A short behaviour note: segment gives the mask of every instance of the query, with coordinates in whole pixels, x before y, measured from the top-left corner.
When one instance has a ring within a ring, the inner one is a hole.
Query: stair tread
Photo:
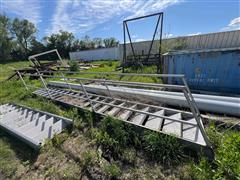
[[[59,134],[65,127],[65,125],[62,119],[59,120],[53,124],[52,129],[52,138],[54,134]]]
[[[165,119],[164,125],[163,127],[163,131],[165,132],[174,134],[178,136],[181,136],[181,123],[176,121]],[[180,120],[181,120],[181,113],[176,113],[178,114],[175,114],[171,116],[168,117],[174,118]]]
[[[125,120],[127,120],[133,112],[134,111],[128,110],[123,110],[118,116],[118,118]],[[130,107],[129,108],[133,109],[137,106],[135,105],[133,105]]]
[[[189,124],[183,124],[183,137],[186,138],[190,139],[190,140],[199,142],[204,143],[205,143],[204,139],[202,135],[202,134],[197,126],[187,125]],[[186,120],[186,121],[194,123],[197,121],[193,118],[189,120]]]
[[[38,124],[29,130],[24,133],[25,134],[29,136],[32,136],[33,137],[40,133],[47,127],[48,127],[48,126],[53,124],[54,118],[52,117],[46,120],[42,119]]]
[[[192,142],[193,141],[199,144],[203,144],[204,145],[206,144],[201,133],[197,127],[193,127],[192,125],[183,124],[183,123],[172,120],[166,119],[167,118],[155,117],[150,115],[146,115],[141,113],[134,112],[117,107],[113,107],[110,105],[108,105],[100,103],[93,102],[96,112],[107,115],[113,116],[123,120],[128,120],[133,123],[137,125],[142,125],[149,129],[157,131],[162,131],[162,132],[170,135],[174,134],[179,137]],[[181,113],[179,113],[179,111],[173,109],[171,110],[160,110],[153,113],[163,116],[174,118],[180,120],[182,120]],[[123,102],[118,106],[123,106],[129,103],[134,103],[130,101],[127,101],[127,103],[120,99],[115,99],[115,100]],[[85,105],[81,104],[79,106],[83,108],[85,108],[89,107],[90,103],[89,101],[85,101]],[[187,121],[196,123],[195,119],[191,120],[185,120]],[[68,104],[73,105],[75,104],[71,102],[67,102]],[[145,111],[149,111],[149,109],[142,109]],[[108,98],[101,100],[104,101],[110,98]],[[150,105],[151,109],[156,107],[154,107]],[[177,113],[176,114],[170,115],[168,115],[173,113]],[[99,97],[101,97],[97,95],[93,96]],[[144,120],[146,120],[146,122],[144,125]],[[103,97],[102,95],[101,98]]]
[[[144,124],[143,123],[143,122],[147,116],[146,114],[140,113],[136,113],[133,118],[132,118],[129,120],[135,124],[140,125]],[[147,108],[142,109],[142,111],[147,112],[149,109],[149,107],[145,107]]]
[[[33,128],[39,124],[40,124],[45,120],[46,116],[47,115],[43,115],[38,118],[34,119],[34,121],[32,121],[29,123],[22,126],[16,129],[19,131],[23,132],[23,133],[31,128]]]
[[[53,124],[54,124],[53,121],[54,123],[54,118],[53,117],[49,118],[49,119],[45,121],[44,129],[34,136],[33,135],[33,139],[34,139],[39,142],[43,142],[46,138],[51,138],[51,132],[49,131],[52,131],[48,128],[52,128]]]
[[[115,107],[106,114],[112,116],[113,116],[118,113],[121,109],[122,108],[116,107]],[[123,103],[122,103],[118,106],[124,106],[125,102]]]
[[[11,124],[17,121],[22,121],[24,118],[26,111],[25,109],[19,108],[20,109],[16,109],[12,111],[11,111],[5,115],[4,116],[1,120],[2,123],[5,124]]]
[[[46,138],[52,138],[53,134],[57,134],[61,132],[65,126],[72,122],[67,119],[56,116],[58,118],[55,118],[55,116],[48,113],[43,112],[24,107],[23,106],[7,104],[7,105],[2,106],[1,104],[1,109],[2,111],[6,109],[7,108],[13,107],[17,107],[19,109],[15,109],[15,111],[10,112],[12,111],[5,113],[7,114],[1,114],[0,119],[0,125],[3,129],[20,138],[20,139],[24,139],[26,143],[27,143],[34,148],[39,147],[39,143],[43,143],[44,142]],[[6,119],[6,123],[4,124],[2,120],[2,118]],[[12,118],[15,117],[17,118]]]
[[[163,119],[163,118],[153,116],[149,116],[149,117],[146,122],[145,125],[145,127],[155,130],[160,130]],[[152,114],[158,115],[162,115],[160,116],[164,115],[164,110],[159,110],[161,111],[158,111]]]
[[[108,109],[112,106],[110,105],[105,105],[96,111],[99,113],[105,113],[103,112],[107,111],[107,109]],[[112,101],[114,102],[111,102],[112,105],[115,101]]]

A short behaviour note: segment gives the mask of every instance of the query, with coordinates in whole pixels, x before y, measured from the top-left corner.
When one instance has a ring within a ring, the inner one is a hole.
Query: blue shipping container
[[[186,77],[189,86],[191,90],[208,91],[215,92],[225,94],[240,94],[240,48],[230,48],[228,49],[200,50],[196,51],[184,51],[168,53],[164,55],[164,73],[173,74],[184,74]],[[181,79],[168,78],[167,81],[170,84],[182,84]]]

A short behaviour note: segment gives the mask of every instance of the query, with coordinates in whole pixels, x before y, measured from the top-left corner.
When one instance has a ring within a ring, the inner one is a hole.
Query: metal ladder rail
[[[52,97],[49,92],[49,90],[42,76],[36,67],[36,72],[37,72],[43,85],[47,92],[50,98],[51,100],[52,98]]]
[[[113,99],[119,101],[120,101],[128,103],[133,103],[139,105],[147,106],[153,108],[155,108],[161,110],[173,111],[177,113],[181,113],[183,114],[192,116],[193,114],[189,112],[179,110],[175,109],[173,109],[165,107],[153,105],[142,103],[137,102],[135,101],[131,101],[127,100],[127,101],[123,99],[115,98]],[[99,95],[91,93],[88,93],[89,95],[94,96],[100,97],[108,99],[112,99],[112,97],[102,96],[104,95]],[[71,95],[63,93],[60,94],[62,94],[74,97],[81,99],[82,97],[77,96],[75,95]],[[50,88],[50,90],[54,90],[56,88]],[[76,93],[80,93],[78,92],[76,91]],[[74,92],[73,90],[72,92]]]
[[[194,116],[197,123],[202,134],[205,141],[207,145],[207,146],[212,147],[211,143],[210,142],[209,138],[208,138],[203,126],[202,122],[202,118],[200,112],[194,99],[190,90],[186,81],[185,77],[183,77],[181,78],[185,87],[185,89],[183,89],[183,92],[187,101],[189,105],[189,107]],[[182,129],[182,124],[181,127]]]
[[[192,108],[192,106],[191,99],[193,99],[193,96],[192,98],[188,98],[188,94],[186,97],[188,101],[190,99],[190,104],[189,105],[191,109],[193,112],[194,113],[198,112],[196,113],[200,114],[196,106],[196,103],[194,108]],[[46,84],[45,84],[41,74],[38,75],[40,76],[45,88],[47,89],[49,88],[46,88]],[[83,78],[88,80],[90,79],[88,78]],[[106,80],[104,80],[105,85],[106,84]],[[130,85],[131,85],[131,83],[127,83]],[[85,89],[83,86],[81,87]],[[197,111],[195,110],[193,109],[197,109]],[[191,96],[191,93],[187,93],[190,94]],[[149,83],[144,83],[147,84]],[[182,86],[185,87],[187,86]],[[69,79],[71,79],[70,77]],[[141,82],[140,84],[142,84]],[[181,88],[180,86],[179,88]]]
[[[201,116],[199,112],[195,102],[187,85],[186,81],[184,81],[185,80],[183,76],[183,80],[185,87],[183,90],[183,91],[188,102],[190,109],[192,112],[197,122],[197,123],[199,126],[200,131],[201,131],[208,146],[211,146],[205,133],[201,120]],[[42,81],[46,89],[47,90],[46,86],[42,77],[41,78],[41,74],[39,72],[40,78]],[[81,85],[86,94],[87,95],[88,95],[87,92],[82,84]],[[125,84],[133,85],[132,84],[132,83],[125,82]],[[90,78],[85,78],[83,79],[85,80],[90,80]],[[172,87],[177,88],[177,86],[176,87],[174,86],[169,86]],[[89,98],[89,100],[91,104],[91,100]],[[78,78],[78,79],[82,79],[84,78]],[[104,82],[106,83],[106,79]],[[115,81],[111,81],[109,82],[113,82]],[[181,130],[182,131],[183,131],[182,127]],[[182,88],[180,87],[179,87],[178,88]],[[182,124],[181,127],[183,126]]]
[[[109,103],[104,102],[95,100],[90,100],[93,102],[94,102],[102,104],[111,106],[120,108],[121,109],[133,111],[135,112],[144,114],[156,117],[158,117],[166,119],[175,121],[186,124],[190,125],[197,126],[197,124],[182,120],[181,120],[170,118],[166,116],[156,115],[152,113],[147,112],[135,109],[130,108],[117,105],[116,105]],[[64,95],[72,96],[74,95],[64,94],[63,92]],[[83,99],[88,100],[88,98],[80,98]]]
[[[138,112],[142,114],[145,114],[151,116],[163,118],[177,122],[185,124],[190,125],[193,127],[198,127],[197,123],[193,123],[185,121],[173,119],[174,118],[168,118],[170,117],[157,115],[151,113],[145,112],[140,111],[142,110],[138,110],[130,108],[125,107],[118,105],[113,105],[109,103],[100,102],[98,101],[94,101],[97,102],[107,105],[119,108],[126,110],[129,110],[134,112]],[[133,123],[133,122],[122,119],[119,120],[121,120],[131,124],[135,125],[152,130],[163,133],[164,134],[170,135],[172,133],[169,133],[162,130],[164,129],[158,129],[160,130],[153,129],[149,127],[146,127],[145,125]],[[177,137],[181,139],[182,139],[195,143],[199,144],[197,140],[191,140],[187,138],[185,138],[181,135]],[[70,104],[70,105],[80,108],[84,109],[84,107],[80,106],[73,104],[75,105]],[[102,113],[98,113],[104,116],[105,116],[108,114]],[[66,103],[65,101],[64,103]]]

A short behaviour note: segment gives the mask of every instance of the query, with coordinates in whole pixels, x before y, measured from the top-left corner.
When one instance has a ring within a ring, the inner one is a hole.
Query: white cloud
[[[137,38],[139,39],[135,39],[134,43],[135,42],[148,41],[146,39],[142,38]]]
[[[227,27],[222,28],[221,30],[239,30],[240,28],[240,17],[238,17],[236,18],[231,20]]]
[[[203,34],[200,32],[196,32],[198,33],[192,33],[186,35],[188,36],[193,36]]]
[[[163,38],[170,38],[174,37],[174,35],[170,33],[165,33],[164,35],[163,33]]]
[[[231,26],[240,25],[240,17],[239,17],[237,18],[236,18],[232,20],[231,21],[229,25],[227,26]]]
[[[51,33],[61,30],[65,30],[70,31],[74,33],[78,32],[79,33],[84,33],[94,28],[98,25],[106,22],[116,17],[122,21],[123,19],[135,17],[145,15],[150,13],[159,12],[171,5],[176,4],[184,0],[149,0],[145,1],[141,0],[89,0],[79,1],[81,0],[65,1],[67,0],[62,1],[58,0],[56,10],[53,16],[52,21],[51,27],[46,32]]]
[[[1,6],[1,10],[6,14],[12,13],[13,14],[17,17],[21,18],[26,19],[32,22],[36,25],[40,22],[41,22],[41,8],[40,1],[38,0],[0,0]]]

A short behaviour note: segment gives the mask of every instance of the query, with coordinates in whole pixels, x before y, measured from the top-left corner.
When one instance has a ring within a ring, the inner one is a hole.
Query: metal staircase
[[[106,116],[111,116],[128,123],[165,134],[175,136],[180,139],[184,140],[193,144],[211,148],[211,145],[204,129],[201,115],[185,80],[184,75],[153,74],[139,74],[107,73],[99,73],[81,72],[78,74],[93,74],[102,78],[100,79],[78,77],[66,77],[62,74],[59,76],[43,75],[42,72],[37,70],[37,74],[28,76],[39,76],[44,88],[37,89],[33,93],[50,99],[54,101],[58,102],[79,108],[91,110],[99,114]],[[161,88],[165,90],[173,90],[182,91],[186,99],[186,102],[189,108],[190,112],[167,108],[162,106],[156,106],[149,104],[144,104],[140,102],[130,101],[127,97],[122,99],[117,98],[111,95],[112,94],[107,85],[112,85],[117,87],[121,86],[143,88]],[[130,76],[135,76],[166,77],[182,78],[183,85],[175,85],[151,83],[133,82],[126,81],[108,80],[104,78],[105,75]],[[97,93],[95,94],[87,92],[83,85],[82,81],[103,85],[106,87],[109,96],[104,96]],[[46,78],[60,78],[65,81],[69,85],[68,89],[51,88],[47,86]],[[78,81],[81,86],[81,91],[73,91],[68,83],[68,80]],[[21,79],[26,88],[29,87],[21,77]]]
[[[88,98],[84,92],[77,92],[69,90],[60,89],[54,88],[48,88],[48,90],[43,88],[35,91],[33,93],[53,100],[59,102],[80,108],[91,110],[93,109],[96,113],[106,116],[108,115],[132,124],[156,131],[161,132],[165,134],[169,134],[174,135],[179,138],[188,141],[204,146],[207,145],[204,139],[203,135],[200,131],[197,123],[192,113],[162,107],[145,104],[140,103],[131,101],[93,94],[88,93]]]
[[[45,140],[53,138],[54,134],[60,134],[64,128],[72,123],[72,120],[65,118],[49,113],[37,110],[27,107],[20,105],[10,103],[6,104],[0,106],[0,128],[1,128],[20,139],[35,149],[41,148],[39,147],[44,144]]]

